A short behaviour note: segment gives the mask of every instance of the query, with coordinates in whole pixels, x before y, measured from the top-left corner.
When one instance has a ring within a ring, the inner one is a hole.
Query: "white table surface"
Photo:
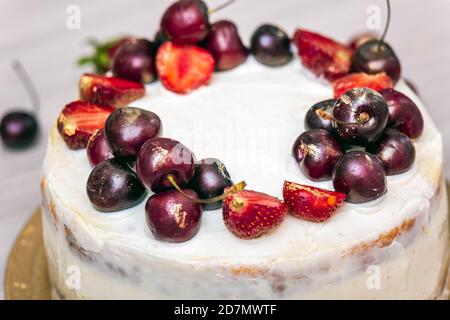
[[[162,11],[172,1],[166,0],[96,0],[41,0],[37,1],[21,0],[0,0],[0,115],[13,106],[29,106],[29,102],[20,82],[10,67],[12,60],[18,58],[26,68],[37,86],[42,102],[40,121],[42,128],[40,143],[33,149],[21,152],[11,152],[0,146],[0,278],[3,282],[5,265],[10,248],[19,230],[39,204],[39,174],[49,128],[64,104],[77,98],[77,82],[82,71],[75,66],[75,59],[88,51],[83,41],[89,36],[103,38],[123,34],[152,37],[157,28]],[[415,1],[409,0],[392,0],[393,14],[391,26],[387,40],[395,49],[403,65],[403,75],[416,83],[423,99],[444,136],[445,141],[446,159],[450,154],[450,98],[450,1],[442,0]],[[384,10],[384,0],[317,0],[313,1],[297,0],[264,1],[260,0],[240,0],[232,6],[213,15],[212,21],[225,17],[230,18],[238,24],[243,39],[247,42],[251,33],[260,23],[272,22],[284,27],[291,35],[296,25],[316,30],[340,40],[345,41],[356,33],[366,30],[367,8],[371,5],[378,5]],[[68,30],[66,26],[68,5],[78,5],[81,10],[81,30]],[[220,3],[224,0],[209,0],[210,8]],[[0,288],[0,299],[4,293],[2,284]]]

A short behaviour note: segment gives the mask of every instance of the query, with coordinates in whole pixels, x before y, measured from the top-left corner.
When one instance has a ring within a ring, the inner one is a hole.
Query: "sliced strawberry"
[[[80,79],[79,84],[80,100],[96,104],[105,105],[109,105],[115,107],[122,107],[144,96],[145,92],[145,88],[143,84],[130,81],[115,77],[109,77],[91,74],[84,74]]]
[[[74,149],[80,149],[85,148],[90,137],[98,129],[102,129],[108,116],[114,111],[114,108],[105,106],[98,105],[80,101],[74,101],[64,107],[59,116],[57,121],[57,125],[59,132],[69,148]]]
[[[165,42],[158,50],[156,58],[156,64],[159,77],[162,83],[168,90],[181,94],[185,94],[199,87],[208,83],[214,70],[214,58],[209,52],[202,48],[191,45],[177,45],[170,42]]]
[[[344,76],[350,71],[352,50],[344,45],[322,35],[302,29],[297,29],[294,35],[293,41],[297,47],[299,56],[303,65],[318,77],[323,77],[331,82],[340,77]]]
[[[225,199],[223,203],[223,217],[225,224],[230,231],[239,238],[248,239],[254,239],[273,229],[282,222],[287,212],[287,207],[283,202],[276,198],[260,192],[244,190],[237,193],[232,194]]]
[[[353,73],[343,77],[333,82],[333,86],[334,96],[336,99],[349,90],[359,87],[364,87],[372,89],[376,91],[387,88],[393,88],[394,84],[392,80],[386,73],[382,72],[377,74],[371,75],[364,73]]]
[[[306,220],[316,222],[322,222],[327,220],[334,214],[336,210],[343,202],[346,198],[346,194],[343,193],[330,191],[287,181],[285,181],[283,188],[283,198],[289,209],[289,212],[296,217]]]

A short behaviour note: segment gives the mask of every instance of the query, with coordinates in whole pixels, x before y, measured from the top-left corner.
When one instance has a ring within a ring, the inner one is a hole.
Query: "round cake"
[[[52,129],[44,162],[41,184],[44,238],[50,276],[55,298],[64,299],[435,299],[441,296],[448,267],[448,221],[447,200],[443,169],[442,137],[419,98],[401,78],[393,88],[410,98],[423,115],[423,132],[412,140],[415,151],[415,159],[408,171],[386,176],[386,190],[369,201],[351,201],[351,192],[341,193],[348,201],[340,204],[330,216],[316,221],[294,214],[282,187],[289,181],[302,186],[339,191],[331,179],[312,179],[299,164],[299,159],[292,155],[294,142],[305,129],[305,115],[317,102],[340,96],[329,82],[318,78],[305,61],[295,58],[277,67],[264,65],[258,57],[250,56],[232,71],[214,73],[213,77],[187,94],[182,94],[167,83],[162,66],[157,66],[161,81],[145,85],[145,96],[126,104],[158,115],[163,128],[157,135],[180,141],[194,153],[197,160],[214,157],[222,160],[234,182],[246,180],[246,190],[255,190],[276,198],[286,209],[277,225],[252,236],[240,236],[224,220],[233,203],[229,203],[234,194],[225,191],[223,208],[202,211],[197,232],[187,241],[164,241],[150,225],[151,206],[145,203],[157,193],[174,192],[148,189],[145,197],[121,210],[100,210],[85,185],[92,177],[93,168],[84,149],[79,149],[80,137],[76,141],[76,148],[61,132],[67,133],[68,120],[61,121]],[[338,125],[342,123],[334,112],[331,117]],[[142,181],[138,158],[137,175]],[[156,61],[163,59],[160,48]],[[111,111],[118,107],[112,103]],[[365,150],[360,146],[351,149]]]

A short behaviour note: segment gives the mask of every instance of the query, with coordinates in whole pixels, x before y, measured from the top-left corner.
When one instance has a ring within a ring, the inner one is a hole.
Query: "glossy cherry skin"
[[[106,160],[111,159],[114,157],[107,143],[104,132],[104,129],[99,129],[89,138],[87,146],[87,156],[90,163],[93,167]]]
[[[111,69],[115,77],[117,77],[141,83],[148,83],[156,80],[155,55],[154,45],[149,40],[143,39],[133,39],[121,45],[113,56]]]
[[[362,151],[350,151],[343,156],[339,161],[336,166],[333,173],[333,184],[336,191],[346,193],[347,197],[346,201],[353,203],[362,203],[374,200],[384,195],[387,191],[386,175],[384,167],[379,158],[369,153]]]
[[[336,100],[334,99],[329,99],[317,103],[310,108],[306,114],[305,121],[304,125],[306,129],[324,129],[334,133],[333,122],[330,120],[316,114],[317,110],[323,110],[326,114],[332,115],[333,110]]]
[[[337,162],[343,156],[343,151],[339,143],[331,133],[323,129],[310,129],[301,134],[296,140],[293,147],[293,155],[303,173],[310,179],[314,181],[321,181],[331,179],[333,170]]]
[[[158,135],[161,130],[161,120],[155,113],[142,109],[133,107],[117,108],[107,119],[105,125],[105,134],[107,142],[111,150],[115,157],[131,160],[135,159],[143,144],[148,140]]]
[[[418,138],[422,134],[424,126],[423,117],[420,110],[414,102],[404,94],[393,89],[384,89],[379,92],[387,102],[389,110],[389,119],[388,126],[393,128],[405,134],[412,139]]]
[[[268,24],[264,24],[256,29],[251,38],[251,44],[250,49],[256,60],[264,65],[273,67],[287,64],[292,59],[292,54],[290,38],[288,36],[283,30],[276,26]]]
[[[337,134],[342,142],[349,145],[358,145],[365,146],[380,137],[384,130],[388,122],[389,114],[387,103],[381,94],[373,90],[366,88],[356,88],[345,92],[337,101],[333,110],[333,115],[334,119],[333,124]]]
[[[400,62],[392,48],[388,44],[384,42],[380,44],[379,40],[372,40],[366,42],[356,49],[352,57],[352,65],[351,69],[355,72],[364,72],[370,74],[374,74],[384,72],[391,77],[395,84],[399,80],[401,73],[401,67]]]
[[[196,163],[194,176],[188,186],[195,191],[201,199],[209,199],[213,197],[219,196],[224,193],[224,189],[233,185],[231,178],[224,164],[220,160],[213,158],[206,158]],[[222,205],[222,200],[217,202],[203,205],[204,210],[214,210],[220,208]]]
[[[149,140],[143,145],[138,155],[136,165],[136,169],[139,177],[145,186],[155,192],[159,192],[173,188],[173,186],[167,177],[170,173],[179,186],[185,186],[192,178],[195,172],[195,158],[193,153],[185,146],[178,141],[167,138],[158,137]]]
[[[229,70],[234,68],[246,61],[248,53],[246,48],[243,44],[240,37],[236,26],[233,22],[226,20],[222,20],[215,23],[211,26],[211,30],[205,41],[205,48],[214,56],[216,70],[221,71]]]
[[[152,195],[148,200],[145,207],[147,225],[156,238],[163,241],[178,243],[188,241],[198,233],[200,225],[202,213],[202,206],[190,200],[176,190],[170,190],[164,192]],[[191,197],[199,199],[197,195],[194,191],[187,189],[182,190]]]
[[[408,171],[414,163],[415,157],[415,147],[409,138],[404,134],[392,129],[388,129],[385,133],[378,141],[368,147],[367,151],[377,156],[383,162],[387,175],[396,175]]]
[[[0,123],[0,134],[3,142],[7,147],[15,149],[25,148],[29,146],[35,142],[39,130],[38,123],[34,114],[26,111],[14,111],[6,114],[2,119]]]
[[[145,197],[146,193],[146,189],[139,180],[136,174],[127,163],[118,159],[110,159],[102,162],[93,169],[88,179],[86,188],[88,197],[92,204],[97,210],[105,212],[110,212],[123,210],[138,205]]]
[[[201,0],[179,0],[174,3],[167,9],[162,18],[161,23],[161,30],[167,37],[171,41],[178,44],[195,44],[205,39],[208,34],[210,28],[207,5]]]

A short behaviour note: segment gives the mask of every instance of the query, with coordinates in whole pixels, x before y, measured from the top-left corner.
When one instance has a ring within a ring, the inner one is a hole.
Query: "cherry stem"
[[[385,28],[381,38],[380,38],[378,47],[378,51],[380,51],[383,44],[389,28],[391,16],[391,11],[390,0],[386,0],[387,10],[387,18]]]
[[[12,66],[14,70],[20,79],[24,86],[30,98],[32,105],[32,107],[35,113],[38,113],[40,108],[40,102],[38,94],[36,88],[31,80],[31,79],[26,71],[20,62],[20,61],[16,60],[12,62]]]
[[[199,199],[192,197],[184,192],[179,186],[176,182],[174,176],[170,174],[166,177],[178,192],[179,192],[185,197],[193,202],[201,204],[209,204],[224,200],[224,199],[230,195],[243,190],[246,186],[246,185],[245,181],[242,181],[226,189],[226,190],[222,195],[207,199]]]
[[[238,0],[229,0],[212,9],[210,9],[208,13],[211,14],[212,14],[223,9],[227,7],[236,1]]]
[[[326,120],[333,121],[340,124],[360,125],[365,123],[369,121],[370,120],[370,116],[367,112],[363,112],[358,115],[358,121],[356,122],[347,122],[336,119],[335,117],[321,109],[317,109],[315,112],[316,114]]]

